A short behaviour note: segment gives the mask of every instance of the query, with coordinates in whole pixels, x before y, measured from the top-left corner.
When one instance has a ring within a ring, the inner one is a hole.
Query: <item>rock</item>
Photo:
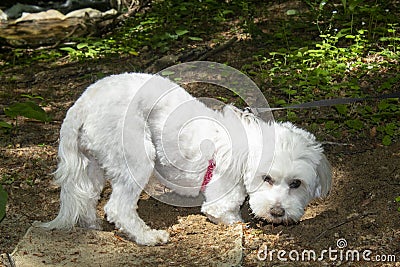
[[[87,17],[96,19],[97,18],[102,18],[116,15],[117,11],[113,9],[109,10],[105,12],[102,12],[98,10],[90,8],[86,8],[82,9],[76,10],[64,15],[59,11],[52,9],[37,13],[23,13],[21,17],[16,20],[15,23],[23,22],[28,21],[51,20],[63,20],[73,18],[82,18]]]
[[[66,14],[65,18],[80,18],[88,16],[88,17],[93,18],[103,18],[103,17],[116,15],[118,13],[115,9],[111,9],[105,12],[102,12],[98,10],[91,8],[85,8],[77,10],[76,10]]]
[[[102,16],[102,12],[98,10],[90,8],[84,8],[82,9],[76,10],[69,12],[71,13],[66,14],[66,18],[73,18],[73,17],[77,18],[81,18],[87,16],[91,18],[98,18]]]
[[[23,13],[21,17],[15,21],[17,23],[25,21],[29,21],[48,20],[61,20],[65,19],[65,15],[58,11],[53,9],[51,9],[49,10],[37,13]]]
[[[0,22],[3,21],[7,21],[8,19],[8,17],[6,13],[4,13],[0,8]]]

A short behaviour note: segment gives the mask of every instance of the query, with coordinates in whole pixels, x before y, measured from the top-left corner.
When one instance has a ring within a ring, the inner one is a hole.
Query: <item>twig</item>
[[[230,47],[238,40],[237,37],[233,37],[225,43],[216,47],[215,49],[210,50],[203,55],[198,58],[199,61],[205,60],[214,55]]]
[[[130,6],[127,12],[120,15],[114,19],[112,23],[109,24],[99,31],[99,35],[104,34],[108,32],[112,29],[115,28],[116,25],[124,21],[128,18],[130,17],[141,10],[145,7],[150,4],[151,1],[149,0],[145,0],[140,4],[136,6]]]
[[[336,142],[324,141],[326,142],[321,142],[322,145],[332,145],[347,146],[354,146],[354,144],[346,143],[340,143]]]
[[[37,48],[36,50],[44,50],[57,48],[58,46],[73,35],[74,35],[79,28],[81,28],[85,29],[85,26],[83,24],[79,23],[76,25],[75,25],[71,32],[70,32],[63,38],[59,40],[54,44],[49,46],[45,46]]]
[[[339,227],[343,225],[354,221],[360,219],[364,218],[368,216],[376,214],[376,212],[364,212],[363,214],[356,216],[352,218],[350,218],[340,223],[339,223],[327,228],[327,229],[323,231],[314,238],[314,241],[318,240],[318,239],[326,233],[331,230]]]
[[[341,151],[339,152],[343,155],[352,155],[364,153],[368,151],[371,151],[375,149],[373,148],[367,148],[363,149],[355,151]]]

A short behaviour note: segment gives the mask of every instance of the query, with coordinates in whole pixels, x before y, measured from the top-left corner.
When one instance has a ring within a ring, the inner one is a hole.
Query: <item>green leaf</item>
[[[325,128],[328,130],[332,130],[338,128],[338,125],[334,122],[336,121],[327,121],[325,124]]]
[[[38,99],[44,101],[44,98],[40,96],[37,96],[25,94],[21,94],[21,97],[23,97],[31,99]]]
[[[2,121],[0,121],[0,127],[2,128],[6,128],[11,129],[13,126],[10,124],[6,122]]]
[[[387,146],[391,145],[392,141],[391,137],[389,135],[385,135],[383,139],[382,140],[382,144],[386,146]]]
[[[79,50],[85,47],[88,47],[88,43],[80,43],[77,45],[77,49],[79,49]]]
[[[341,0],[343,7],[346,8],[346,6],[347,0]]]
[[[275,101],[275,105],[279,106],[280,105],[285,105],[286,103],[287,102],[283,99],[278,99],[280,100]]]
[[[390,136],[393,136],[394,135],[397,128],[397,127],[395,123],[388,123],[385,127],[385,133]]]
[[[128,53],[135,56],[138,56],[140,54],[138,52],[134,50],[130,50]]]
[[[169,76],[175,74],[175,72],[171,71],[162,71],[161,74],[163,76]]]
[[[396,202],[400,202],[400,196],[399,196],[395,198]]]
[[[350,12],[354,12],[355,9],[359,4],[361,2],[363,1],[359,0],[351,0],[350,2],[349,0],[348,10],[349,8]]]
[[[347,106],[345,105],[336,105],[335,107],[338,113],[342,115],[346,115],[347,113]]]
[[[381,111],[385,110],[389,107],[389,103],[385,100],[381,100],[378,104],[378,109]]]
[[[175,30],[175,33],[179,36],[185,35],[186,34],[190,32],[187,30]]]
[[[195,41],[203,41],[203,39],[199,37],[193,37],[192,36],[188,37],[190,40]]]
[[[357,31],[359,32],[358,33],[361,35],[362,35],[367,31],[362,29],[361,29]]]
[[[286,15],[290,16],[295,15],[297,15],[299,12],[298,11],[294,9],[291,9],[286,11]]]
[[[8,197],[8,196],[7,192],[3,189],[2,185],[0,183],[0,221],[5,217],[6,209],[6,205]]]
[[[364,126],[364,125],[362,121],[358,119],[353,119],[355,120],[347,120],[345,123],[348,127],[356,130],[361,130]]]
[[[76,52],[76,50],[74,48],[70,47],[62,47],[58,49],[69,52]]]
[[[50,118],[42,108],[35,103],[33,102],[26,102],[24,103],[15,103],[4,109],[5,114],[11,118],[15,118],[18,116],[22,116],[27,118],[34,119],[44,122],[46,122],[50,121]]]

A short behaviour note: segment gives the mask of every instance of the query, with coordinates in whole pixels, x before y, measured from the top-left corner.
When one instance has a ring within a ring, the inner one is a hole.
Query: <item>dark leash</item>
[[[377,96],[372,96],[360,98],[343,98],[327,99],[308,102],[304,103],[296,104],[284,107],[266,108],[252,108],[250,109],[259,112],[263,112],[280,110],[291,109],[300,109],[311,108],[331,106],[347,104],[352,104],[352,103],[368,101],[374,100],[378,100],[400,98],[400,92],[394,92],[396,93],[385,94]],[[248,110],[248,108],[245,109]]]

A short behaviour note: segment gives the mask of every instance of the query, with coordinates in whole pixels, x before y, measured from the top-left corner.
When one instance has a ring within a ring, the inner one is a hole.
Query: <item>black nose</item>
[[[283,208],[279,207],[274,207],[270,209],[270,214],[274,217],[280,217],[284,216],[285,212],[285,210]]]

